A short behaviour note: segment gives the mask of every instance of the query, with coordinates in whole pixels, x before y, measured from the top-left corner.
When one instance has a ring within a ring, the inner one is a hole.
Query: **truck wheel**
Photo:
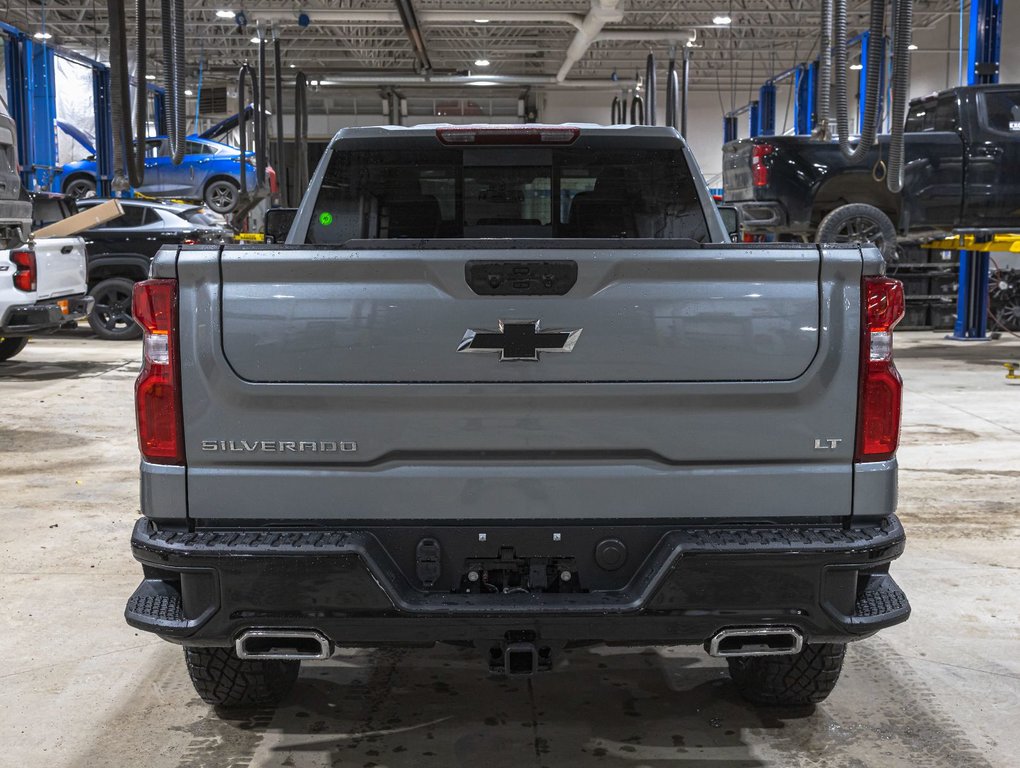
[[[835,687],[842,668],[845,652],[845,644],[807,644],[799,654],[782,656],[736,657],[728,659],[730,676],[741,695],[747,700],[757,705],[776,706],[788,706],[813,704],[825,700]]]
[[[264,706],[275,705],[289,693],[298,676],[301,661],[261,660],[241,660],[228,648],[184,648],[185,659],[190,677],[197,693],[208,704],[227,708]]]
[[[94,286],[91,293],[95,301],[92,311],[88,317],[89,324],[97,336],[105,340],[127,340],[140,338],[142,334],[140,327],[133,321],[131,304],[134,282],[128,278],[116,277],[106,279]]]
[[[896,259],[896,231],[891,219],[881,210],[871,205],[859,203],[840,206],[823,218],[817,230],[815,239],[817,243],[845,243],[858,244],[873,243],[882,253],[888,263]]]
[[[240,194],[239,185],[231,180],[221,178],[213,181],[206,187],[203,198],[206,204],[216,213],[225,214],[232,212],[237,206]]]
[[[86,175],[72,176],[64,185],[63,191],[65,195],[78,199],[86,197],[96,192],[96,183],[93,177]]]
[[[27,337],[4,337],[0,336],[0,363],[13,357],[23,350],[28,341]]]

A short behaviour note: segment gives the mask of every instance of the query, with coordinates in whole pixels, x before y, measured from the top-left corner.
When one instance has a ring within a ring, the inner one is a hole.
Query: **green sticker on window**
[[[329,212],[321,212],[318,218],[319,222],[322,226],[329,226],[333,223],[334,219],[333,214]]]

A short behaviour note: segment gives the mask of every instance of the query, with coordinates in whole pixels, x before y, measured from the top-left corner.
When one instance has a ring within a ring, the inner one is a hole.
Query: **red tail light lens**
[[[864,278],[862,285],[862,298],[863,304],[859,406],[856,461],[881,461],[889,459],[895,454],[898,444],[901,416],[902,380],[892,360],[892,330],[903,317],[905,308],[902,282],[884,277]]]
[[[769,167],[765,159],[773,154],[775,150],[774,145],[766,143],[761,144],[755,144],[752,151],[752,182],[754,187],[764,187],[768,185],[769,175]]]
[[[134,317],[143,330],[143,367],[135,386],[137,425],[140,451],[146,461],[162,464],[183,464],[184,458],[177,330],[178,324],[177,281],[167,279],[154,279],[137,283],[134,288],[132,305]]]
[[[16,268],[13,280],[15,288],[27,292],[35,291],[37,286],[37,267],[35,253],[30,249],[19,249],[12,252],[10,257]]]

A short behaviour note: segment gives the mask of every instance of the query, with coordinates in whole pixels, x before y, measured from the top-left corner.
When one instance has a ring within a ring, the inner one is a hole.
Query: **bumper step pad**
[[[874,624],[886,624],[892,619],[905,620],[911,609],[905,593],[888,574],[876,574],[871,576],[857,596],[852,621],[854,625],[864,627]]]

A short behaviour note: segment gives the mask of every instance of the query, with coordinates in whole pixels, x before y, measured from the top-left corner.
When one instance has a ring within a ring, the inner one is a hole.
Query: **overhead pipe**
[[[552,11],[523,11],[501,10],[472,11],[454,10],[422,10],[416,14],[422,23],[461,22],[475,24],[480,17],[492,22],[519,23],[555,23],[568,25],[580,30],[585,17],[581,14]],[[353,9],[349,10],[323,9],[305,9],[313,23],[380,24],[403,24],[399,11]],[[293,10],[246,10],[249,18],[258,20],[297,23],[297,15]]]
[[[626,96],[621,100],[621,96],[614,96],[611,105],[611,115],[610,124],[613,125],[621,124],[625,122],[626,109]]]
[[[130,142],[131,134],[131,124],[129,112],[130,96],[127,56],[127,41],[124,0],[107,0],[107,5],[110,33],[111,97],[111,118],[113,129],[113,176],[110,187],[117,193],[126,191],[130,185],[129,180],[125,175],[126,142]]]
[[[646,73],[645,78],[647,106],[647,125],[655,126],[657,122],[656,111],[657,88],[656,77],[656,69],[654,53],[649,52],[646,61]]]
[[[637,81],[620,81],[609,84],[603,79],[557,81],[556,76],[506,75],[433,75],[429,76],[408,74],[346,74],[340,73],[328,75],[317,81],[320,86],[344,86],[348,87],[402,85],[455,86],[471,85],[504,86],[554,86],[568,88],[587,88],[603,90],[614,89],[621,87],[635,87]]]
[[[591,0],[591,7],[568,47],[565,58],[556,75],[557,81],[564,81],[572,68],[586,53],[590,47],[596,40],[606,23],[622,21],[624,14],[621,0]]]
[[[250,83],[255,107],[253,111],[254,123],[254,134],[256,169],[256,184],[260,186],[265,183],[265,147],[258,107],[260,88],[255,72],[249,64],[245,63],[240,67],[238,75],[238,125],[241,156],[239,178],[242,196],[247,194],[247,126],[245,90],[246,81]]]
[[[410,42],[418,63],[417,71],[427,73],[432,70],[432,65],[415,11],[411,0],[395,0],[396,7],[406,34]]]

